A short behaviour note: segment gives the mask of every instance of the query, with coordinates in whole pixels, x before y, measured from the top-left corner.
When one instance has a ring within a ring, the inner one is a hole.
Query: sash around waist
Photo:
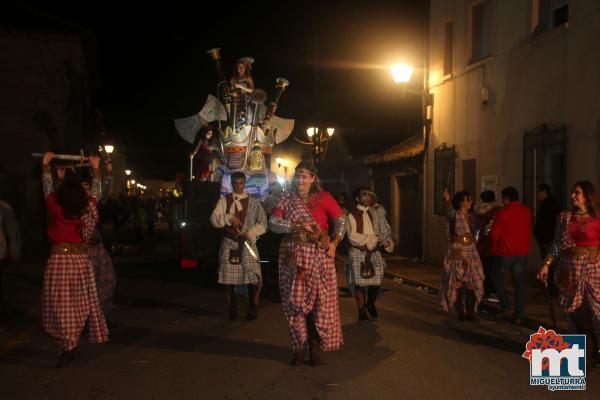
[[[452,235],[451,238],[452,243],[459,243],[463,245],[463,246],[467,246],[475,243],[475,239],[473,235],[469,233],[470,234],[458,235]]]

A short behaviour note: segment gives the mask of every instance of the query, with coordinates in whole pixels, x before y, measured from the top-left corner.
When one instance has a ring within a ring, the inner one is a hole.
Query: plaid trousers
[[[82,332],[87,325],[89,341],[93,343],[100,343],[108,341],[108,328],[98,298],[93,269],[87,255],[83,254],[50,255],[44,277],[42,299],[42,309],[43,325],[47,333],[60,340],[65,350],[71,350],[76,347]]]

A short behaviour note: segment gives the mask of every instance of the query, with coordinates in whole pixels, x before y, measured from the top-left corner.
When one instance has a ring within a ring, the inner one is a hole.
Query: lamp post
[[[306,131],[309,141],[307,142],[296,139],[299,142],[303,144],[310,145],[312,148],[312,156],[315,163],[318,163],[324,160],[326,152],[327,152],[328,144],[335,132],[335,128],[331,127],[326,127],[312,126],[308,127]]]
[[[126,190],[128,196],[129,194],[130,185],[129,176],[131,175],[132,171],[129,169],[127,169],[124,171],[126,176],[126,182],[125,180],[126,186]]]
[[[396,84],[400,85],[404,96],[408,93],[420,96],[422,104],[422,114],[421,112],[422,128],[423,154],[422,161],[422,172],[423,176],[422,183],[422,208],[421,216],[422,224],[421,237],[422,241],[421,250],[421,260],[423,261],[427,252],[426,248],[427,244],[427,173],[428,145],[431,128],[431,122],[433,115],[432,106],[433,108],[433,96],[429,94],[428,77],[428,53],[427,39],[425,39],[424,54],[423,87],[421,91],[407,88],[407,86],[412,77],[414,69],[413,67],[402,63],[391,66],[390,71],[393,79]]]

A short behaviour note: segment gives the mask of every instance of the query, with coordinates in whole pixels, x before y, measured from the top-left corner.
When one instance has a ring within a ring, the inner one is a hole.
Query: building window
[[[443,68],[443,72],[444,76],[452,74],[453,62],[453,22],[448,20],[445,24],[444,35],[444,45]]]
[[[435,170],[434,205],[434,210],[435,214],[444,215],[446,214],[446,204],[443,202],[442,193],[447,188],[452,195],[455,191],[455,158],[456,154],[454,146],[448,148],[444,142],[442,145],[435,150],[434,157]]]
[[[532,0],[532,31],[534,35],[542,33],[562,25],[568,23],[569,9],[569,0]]]
[[[469,63],[476,62],[492,54],[492,0],[487,0],[476,3],[472,6],[470,11],[470,56]]]
[[[542,183],[550,186],[553,193],[564,209],[567,195],[566,184],[566,146],[567,142],[566,135],[567,131],[566,125],[554,126],[543,124],[530,131],[525,132],[524,139],[523,172],[523,203],[533,209],[537,209],[537,189]]]

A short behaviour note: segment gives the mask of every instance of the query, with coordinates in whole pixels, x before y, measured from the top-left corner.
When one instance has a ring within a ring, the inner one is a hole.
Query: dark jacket
[[[549,196],[547,199],[540,203],[537,213],[534,229],[534,236],[539,243],[545,244],[549,244],[553,241],[556,225],[556,221],[561,212],[561,208],[557,200],[553,196]]]

